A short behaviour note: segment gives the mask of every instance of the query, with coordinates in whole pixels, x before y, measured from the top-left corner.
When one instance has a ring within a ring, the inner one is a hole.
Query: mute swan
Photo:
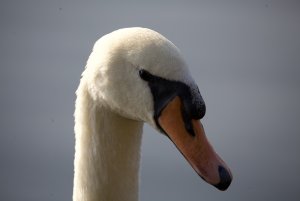
[[[176,46],[157,32],[144,28],[126,28],[115,31],[100,38],[95,44],[81,78],[79,86],[76,92],[77,97],[74,116],[75,120],[75,147],[73,201],[131,201],[138,200],[138,192],[140,151],[143,122],[146,122],[168,137],[175,145],[198,174],[207,182],[222,190],[226,190],[230,184],[232,176],[228,167],[215,152],[207,140],[200,119],[205,115],[205,105],[197,86],[191,76],[186,64]]]

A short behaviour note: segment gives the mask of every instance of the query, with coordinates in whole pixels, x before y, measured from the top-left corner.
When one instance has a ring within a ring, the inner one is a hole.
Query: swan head
[[[115,31],[100,38],[95,44],[92,52],[87,62],[86,68],[82,77],[87,84],[88,91],[95,103],[103,104],[120,115],[127,118],[148,123],[162,133],[169,137],[198,174],[206,181],[221,190],[226,190],[230,184],[232,179],[232,175],[228,167],[223,161],[215,152],[206,137],[200,119],[205,115],[206,107],[196,84],[191,75],[185,62],[176,46],[160,34],[152,30],[144,28],[126,28]]]

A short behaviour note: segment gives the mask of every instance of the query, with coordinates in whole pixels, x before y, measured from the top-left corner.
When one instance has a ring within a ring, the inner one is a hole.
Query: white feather
[[[177,47],[164,37],[158,33],[149,29],[141,28],[128,28],[118,30],[104,36],[97,41],[89,58],[76,93],[75,126],[76,141],[74,166],[75,166],[73,197],[73,201],[131,201],[138,200],[138,186],[141,136],[143,122],[146,122],[156,128],[153,118],[153,105],[152,96],[146,82],[141,79],[138,73],[139,69],[145,69],[155,75],[168,79],[181,81],[189,85],[193,90],[197,88]]]

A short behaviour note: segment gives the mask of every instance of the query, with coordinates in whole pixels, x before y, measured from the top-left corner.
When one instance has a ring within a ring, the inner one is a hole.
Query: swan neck
[[[73,201],[116,201],[120,200],[125,201],[129,200],[133,201],[138,199],[139,173],[140,155],[142,123],[125,118],[113,112],[104,105],[95,104],[85,87],[81,84],[76,92],[77,96],[75,110],[75,155],[74,166],[75,170],[74,174]]]

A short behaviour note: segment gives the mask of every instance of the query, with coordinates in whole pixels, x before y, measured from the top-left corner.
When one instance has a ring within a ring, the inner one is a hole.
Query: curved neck
[[[124,118],[114,113],[108,108],[102,105],[96,105],[92,100],[87,91],[85,86],[81,83],[77,91],[77,95],[75,113],[75,153],[74,168],[75,166],[73,193],[73,201],[130,201],[138,200],[139,170],[142,123]]]

